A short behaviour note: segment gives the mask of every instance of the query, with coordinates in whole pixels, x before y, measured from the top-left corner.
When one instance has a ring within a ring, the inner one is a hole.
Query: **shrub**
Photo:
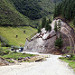
[[[4,37],[0,36],[1,46],[2,47],[10,47],[10,45],[8,43],[8,39],[7,41]]]
[[[45,16],[42,20],[42,26],[40,27],[44,28],[46,24],[46,19]]]
[[[57,28],[57,22],[55,20],[55,26],[54,29],[56,33],[58,29]]]
[[[41,26],[39,24],[38,29],[38,33],[41,32]]]
[[[56,47],[61,48],[63,45],[63,41],[61,37],[60,37],[56,39],[55,44]]]
[[[75,27],[75,18],[74,16],[73,24]]]
[[[44,28],[48,31],[51,31],[51,25],[50,27],[48,20],[46,23],[46,27]]]
[[[5,50],[2,48],[0,48],[0,54],[1,56],[9,54],[10,51],[9,50]]]

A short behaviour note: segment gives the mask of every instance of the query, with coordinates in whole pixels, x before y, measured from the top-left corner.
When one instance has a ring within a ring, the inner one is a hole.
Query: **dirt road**
[[[23,63],[19,65],[7,66],[0,67],[0,75],[75,75],[73,71],[69,66],[68,68],[68,64],[63,62],[57,58],[61,56],[59,55],[50,55],[50,58],[47,58],[47,60],[42,62],[37,62],[27,63]]]

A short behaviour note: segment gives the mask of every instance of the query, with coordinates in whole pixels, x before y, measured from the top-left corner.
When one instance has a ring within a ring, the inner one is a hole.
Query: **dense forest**
[[[52,14],[52,13],[54,9],[54,2],[53,2],[50,0],[42,0],[44,1],[40,0],[12,0],[12,1],[16,8],[19,12],[33,20],[42,18],[44,16],[48,16],[46,15]]]
[[[0,0],[0,26],[4,26],[11,25],[9,26],[23,25],[29,25],[33,26],[37,25],[37,24],[41,18],[45,16],[48,17],[49,15],[49,17],[53,14],[54,8],[54,4],[55,6],[54,1],[58,2],[57,3],[61,0]]]
[[[69,21],[74,19],[75,15],[75,0],[64,0],[57,5],[55,5],[55,8],[54,17],[61,16],[62,15],[66,20],[70,20]]]

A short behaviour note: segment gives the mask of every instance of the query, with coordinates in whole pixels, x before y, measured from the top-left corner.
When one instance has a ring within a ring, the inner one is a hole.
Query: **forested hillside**
[[[55,8],[54,17],[56,17],[60,15],[62,15],[66,20],[70,20],[69,21],[74,19],[75,15],[75,0],[63,0],[62,2],[58,4]]]
[[[45,16],[47,17],[49,15],[53,14],[54,6],[55,5],[54,2],[56,0],[0,0],[0,26],[6,25],[4,26],[11,25],[13,26],[18,25],[37,25],[38,22],[39,21],[34,19],[39,19]],[[59,0],[56,2],[61,1]]]
[[[33,20],[42,18],[44,16],[48,16],[46,15],[52,14],[52,13],[54,9],[54,3],[50,0],[12,0],[13,3],[18,11],[24,15],[28,17]],[[10,0],[10,1],[11,1],[11,0]]]
[[[27,17],[23,15],[17,11],[14,5],[11,1],[7,0],[0,0],[0,26],[3,25],[1,26],[6,25],[4,26],[10,25],[14,25],[12,26],[17,25],[23,25],[24,24],[29,25],[30,19]]]

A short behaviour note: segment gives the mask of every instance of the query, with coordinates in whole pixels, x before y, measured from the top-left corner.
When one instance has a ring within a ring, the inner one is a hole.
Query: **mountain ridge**
[[[28,15],[25,15],[18,10],[19,9],[21,8],[19,8],[18,9],[16,5],[19,3],[20,4],[23,5],[23,2],[21,4],[21,1],[22,1],[26,2],[27,3],[26,1],[25,0],[0,0],[0,26],[12,26],[25,25],[29,25],[33,26],[38,25],[40,19],[45,16],[52,15],[53,14],[54,6],[54,2],[51,1],[53,0],[43,0],[45,1],[39,0],[35,0],[34,2],[34,0],[30,0],[28,1],[29,5],[27,4],[30,8],[31,7],[31,9],[29,9],[29,11],[27,11],[24,9],[23,7],[25,6],[21,6],[24,10],[21,10],[22,11],[26,11],[26,12]],[[34,11],[32,12],[32,7]],[[30,15],[31,18],[29,18]],[[35,7],[36,5],[36,7],[36,10]],[[30,2],[32,1],[32,3]],[[19,4],[19,7],[20,7],[20,6]],[[36,4],[37,5],[38,5],[37,7]],[[38,1],[38,4],[37,3]],[[27,9],[28,10],[28,7]]]

